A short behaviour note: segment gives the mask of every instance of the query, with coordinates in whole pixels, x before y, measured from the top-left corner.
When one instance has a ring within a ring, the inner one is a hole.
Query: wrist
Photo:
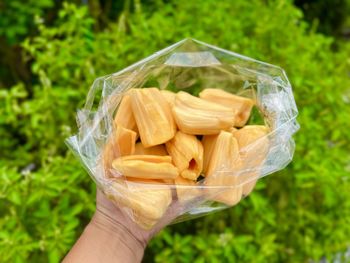
[[[118,251],[118,255],[114,255],[117,257],[122,258],[126,261],[122,262],[140,262],[143,256],[144,250],[147,244],[147,242],[140,240],[131,232],[124,225],[117,221],[100,213],[96,212],[90,222],[85,231],[90,231],[95,233],[99,233],[99,236],[104,237],[105,241],[104,245],[108,246],[110,250],[116,252]],[[122,254],[119,252],[122,251]]]

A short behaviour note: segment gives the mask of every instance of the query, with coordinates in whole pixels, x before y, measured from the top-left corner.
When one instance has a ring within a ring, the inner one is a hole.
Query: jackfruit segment
[[[204,185],[208,186],[207,193],[212,199],[230,206],[237,204],[241,198],[242,188],[239,184],[238,175],[235,171],[238,171],[241,164],[240,161],[238,143],[231,133],[226,131],[221,131],[219,135],[217,135],[212,151],[211,157],[204,182]],[[221,187],[229,187],[223,193]],[[215,188],[219,186],[219,189]]]
[[[170,188],[165,185],[161,185],[161,187],[156,187],[160,183],[156,181],[150,181],[150,183],[154,184],[154,187],[145,187],[145,184],[138,182],[126,182],[122,180],[116,180],[111,184],[115,191],[108,196],[113,200],[119,205],[126,206],[132,210],[134,219],[141,227],[145,229],[149,229],[153,227],[159,220],[163,216],[171,202],[172,198]]]
[[[260,138],[266,136],[269,132],[269,128],[263,125],[248,125],[244,127],[233,132],[234,137],[237,139],[240,149],[241,149],[250,144],[254,142]]]
[[[123,97],[117,110],[117,111],[116,115],[114,119],[114,126],[117,127],[121,126],[127,129],[135,131],[137,134],[138,130],[134,116],[131,105],[131,99],[127,92]]]
[[[103,160],[104,170],[107,177],[113,177],[110,170],[111,166],[113,160],[121,156],[129,155],[134,153],[135,149],[136,136],[138,135],[133,131],[120,126],[118,126],[111,137],[109,141],[106,145],[102,155]]]
[[[115,142],[116,148],[118,148],[120,155],[121,156],[130,155],[134,153],[135,149],[135,145],[137,134],[133,131],[125,128],[119,125],[116,129],[115,138]]]
[[[178,168],[174,166],[171,162],[171,156],[147,155],[131,155],[127,156],[121,157],[113,161],[112,164],[113,169],[122,175],[126,177],[131,177],[147,179],[172,179],[176,178],[179,174]]]
[[[224,106],[228,107],[236,111],[237,113],[234,126],[241,127],[245,125],[249,118],[252,108],[255,104],[253,100],[251,99],[235,95],[220,89],[204,89],[199,95],[199,97],[205,100],[217,103]]]
[[[202,143],[204,151],[203,158],[203,171],[204,177],[207,173],[210,161],[212,157],[212,155],[216,141],[218,137],[218,135],[204,135],[202,139]]]
[[[198,135],[203,135],[216,134],[220,132],[220,130],[225,130],[233,126],[235,122],[235,111],[232,109],[218,104],[201,99],[182,91],[176,94],[175,104],[172,108],[175,121],[180,131],[187,134]]]
[[[175,134],[174,138],[166,143],[166,148],[168,152],[172,158],[174,164],[179,170],[181,176],[188,179],[192,180],[196,180],[200,174],[202,170],[203,166],[203,147],[200,141],[193,135],[188,135],[179,131]]]
[[[259,125],[248,125],[232,133],[237,140],[240,150],[240,157],[242,161],[242,170],[245,171],[240,178],[241,183],[243,183],[243,192],[244,196],[249,195],[255,186],[257,180],[259,176],[259,170],[263,164],[267,156],[269,149],[269,141],[267,135],[269,132],[269,128],[265,126]],[[250,169],[255,171],[249,172]]]
[[[172,115],[170,106],[164,98],[158,88],[146,88],[144,89],[133,89],[129,92],[131,99],[132,110],[137,124],[142,144],[146,148],[164,143],[172,138],[175,134],[176,130],[176,126]]]

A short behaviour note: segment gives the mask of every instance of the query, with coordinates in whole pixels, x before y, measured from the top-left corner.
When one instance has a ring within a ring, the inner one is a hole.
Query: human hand
[[[141,229],[123,210],[111,201],[99,190],[97,190],[96,199],[96,211],[93,217],[78,240],[63,261],[64,263],[68,263],[72,262],[77,263],[91,263],[104,262],[102,263],[115,262],[132,263],[141,261],[143,256],[144,250],[149,241],[162,227],[158,226],[149,231]],[[163,226],[167,223],[161,225]]]

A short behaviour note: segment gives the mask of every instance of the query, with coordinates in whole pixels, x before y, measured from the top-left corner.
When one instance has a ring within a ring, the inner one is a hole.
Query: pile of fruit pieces
[[[148,229],[155,225],[164,214],[171,202],[176,201],[184,204],[195,198],[203,197],[232,206],[239,202],[242,196],[248,195],[255,185],[255,181],[243,185],[250,177],[257,178],[257,172],[247,173],[243,176],[237,176],[234,171],[247,170],[251,166],[262,166],[268,150],[267,134],[269,130],[266,126],[254,125],[246,125],[255,102],[251,99],[232,94],[220,89],[205,89],[196,97],[184,91],[176,93],[156,88],[129,89],[123,96],[114,119],[115,130],[105,147],[103,155],[103,159],[106,176],[112,178],[115,194],[109,196],[118,203],[131,209],[134,220],[142,227]],[[241,148],[259,141],[259,146],[252,151],[240,152]],[[176,196],[173,201],[171,186],[176,186]]]

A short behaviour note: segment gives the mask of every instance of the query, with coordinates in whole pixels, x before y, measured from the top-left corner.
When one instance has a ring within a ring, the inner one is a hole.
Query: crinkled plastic
[[[291,86],[283,69],[263,62],[192,39],[184,39],[118,72],[98,78],[94,82],[88,94],[85,107],[77,112],[78,133],[65,141],[80,160],[100,189],[112,200],[134,221],[143,229],[153,229],[172,222],[177,222],[196,217],[234,205],[251,192],[257,179],[282,169],[292,160],[295,146],[292,136],[299,128],[296,118],[298,112],[293,96]],[[248,124],[261,124],[268,127],[268,134],[239,149],[240,165],[236,165],[234,169],[220,168],[215,171],[218,180],[208,184],[209,178],[201,177],[195,181],[187,181],[180,177],[175,184],[173,180],[149,180],[135,179],[127,180],[125,176],[111,166],[111,162],[120,156],[125,141],[120,145],[113,141],[116,129],[113,121],[121,101],[126,92],[133,88],[157,87],[161,90],[184,91],[197,96],[201,91],[208,88],[221,89],[237,95],[253,99],[256,104]]]

